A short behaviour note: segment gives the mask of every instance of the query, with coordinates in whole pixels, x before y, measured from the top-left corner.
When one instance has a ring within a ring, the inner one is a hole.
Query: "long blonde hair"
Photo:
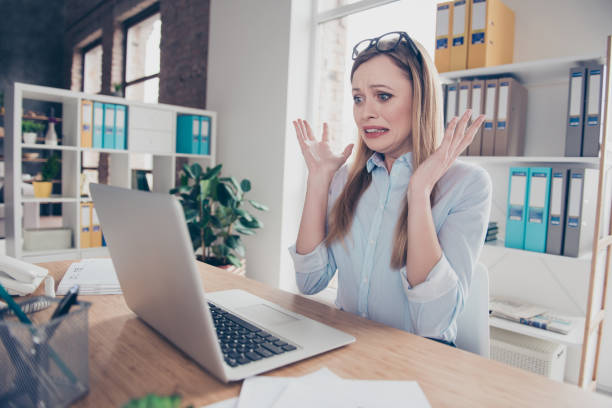
[[[355,60],[351,72],[351,82],[357,68],[367,61],[379,55],[385,55],[403,71],[412,84],[412,127],[411,132],[413,171],[435,151],[439,144],[443,134],[442,101],[440,80],[434,65],[424,49],[418,42],[414,42],[421,55],[415,55],[408,46],[399,45],[392,51],[382,53],[375,47],[371,47],[360,53]],[[347,181],[331,211],[326,242],[328,246],[334,241],[343,239],[350,230],[359,200],[371,183],[371,176],[366,167],[367,162],[374,152],[366,146],[361,137],[358,137],[356,156],[349,170]],[[398,270],[405,265],[408,244],[407,233],[407,224],[408,204],[405,196],[404,203],[394,233],[394,244],[391,257],[391,267]],[[433,203],[434,193],[430,196]]]

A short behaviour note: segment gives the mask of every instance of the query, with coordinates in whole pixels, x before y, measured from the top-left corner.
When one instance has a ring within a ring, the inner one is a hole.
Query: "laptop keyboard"
[[[209,304],[209,309],[212,315],[217,334],[218,340],[226,363],[232,367],[246,364],[290,351],[296,350],[296,346],[288,343],[228,312],[210,303]]]

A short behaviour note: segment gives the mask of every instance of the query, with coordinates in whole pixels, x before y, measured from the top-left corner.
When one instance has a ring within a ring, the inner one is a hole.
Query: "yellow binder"
[[[80,248],[87,248],[91,247],[91,210],[92,206],[91,203],[80,203]]]
[[[515,16],[513,11],[509,8],[500,0],[469,0],[472,2],[471,11],[471,21],[469,26],[468,69],[492,66],[511,63],[513,59],[514,31],[514,24]]]
[[[91,212],[91,239],[90,241],[91,247],[102,247],[102,232],[98,216],[96,211],[92,203]]]
[[[452,40],[452,29],[453,7],[453,1],[437,4],[436,29],[436,46],[434,58],[435,58],[435,64],[438,72],[445,72],[450,71],[450,52]]]
[[[470,0],[458,0],[453,2],[452,41],[450,55],[450,71],[467,69],[468,45],[468,37],[470,22]]]
[[[93,117],[93,105],[92,101],[86,100],[81,100],[81,147],[92,147],[92,139],[93,131],[92,127]]]

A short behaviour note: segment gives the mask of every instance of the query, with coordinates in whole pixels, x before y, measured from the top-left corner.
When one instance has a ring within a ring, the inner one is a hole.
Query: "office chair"
[[[489,326],[489,281],[487,268],[481,263],[477,263],[475,267],[469,294],[461,314],[457,319],[457,336],[455,342],[458,348],[474,353],[489,359],[490,351]]]

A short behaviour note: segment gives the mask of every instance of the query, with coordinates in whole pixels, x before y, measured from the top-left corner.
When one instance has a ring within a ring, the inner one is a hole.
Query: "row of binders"
[[[598,157],[603,130],[602,121],[602,110],[604,101],[603,86],[605,82],[603,64],[590,64],[586,66],[570,68],[569,77],[570,82],[569,89],[565,156],[572,157],[582,156],[587,157]]]
[[[125,150],[127,145],[126,141],[127,137],[127,107],[124,105],[120,105],[108,103],[95,102],[87,100],[81,100],[81,147],[99,148]]]
[[[443,72],[493,66],[511,63],[513,58],[515,13],[500,0],[457,0],[437,4],[435,64],[439,72]]]
[[[509,188],[507,208],[505,246],[507,247],[574,257],[581,256],[590,250],[593,243],[599,173],[597,169],[582,168],[546,167],[511,167],[509,174]],[[610,188],[607,188],[605,203],[610,203]],[[609,219],[609,211],[604,218]],[[609,224],[604,220],[604,226]]]
[[[457,83],[443,85],[444,101],[445,127],[453,117],[462,115],[468,109],[472,109],[472,120],[474,120],[481,114],[485,114],[485,121],[464,153],[471,156],[519,156],[523,154],[524,149],[526,126],[527,89],[515,79],[511,77],[485,79],[463,80]]]
[[[207,116],[189,115],[178,115],[177,120],[177,153],[181,153],[207,155],[210,154],[210,140],[211,118]]]
[[[85,248],[100,247],[104,245],[104,241],[99,219],[92,202],[84,202],[80,204],[80,248]]]

